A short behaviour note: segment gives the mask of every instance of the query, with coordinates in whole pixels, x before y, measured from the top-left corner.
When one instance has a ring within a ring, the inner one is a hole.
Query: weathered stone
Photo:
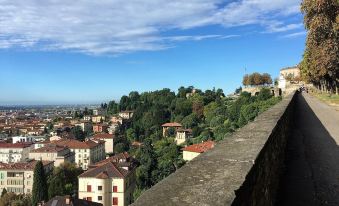
[[[260,115],[253,121],[226,139],[220,142],[211,150],[200,155],[144,193],[133,205],[135,206],[148,205],[179,205],[183,206],[188,205],[210,206],[225,205],[240,205],[267,206],[274,205],[276,198],[280,178],[284,165],[285,150],[287,138],[290,132],[294,105],[294,95],[287,96],[279,103]]]

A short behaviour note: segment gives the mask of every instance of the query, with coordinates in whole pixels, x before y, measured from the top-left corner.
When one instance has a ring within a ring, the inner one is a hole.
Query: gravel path
[[[279,205],[287,206],[302,205],[309,206],[324,205],[339,206],[339,116],[339,112],[333,107],[329,106],[315,98],[305,93],[297,95],[297,102],[294,120],[294,128],[288,143],[288,148],[286,164],[286,172],[283,178],[283,182],[280,194],[280,201]]]

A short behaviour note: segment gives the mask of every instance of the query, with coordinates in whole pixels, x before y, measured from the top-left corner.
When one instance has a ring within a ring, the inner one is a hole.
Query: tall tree
[[[48,190],[46,177],[43,165],[44,164],[40,161],[38,161],[34,169],[33,185],[32,194],[32,205],[35,206],[42,201],[47,201],[48,197]]]
[[[300,65],[302,75],[305,80],[309,81],[318,86],[323,90],[334,90],[338,95],[339,67],[339,0],[302,0],[301,9],[304,15],[304,22],[305,26],[308,31],[305,50],[303,59]]]

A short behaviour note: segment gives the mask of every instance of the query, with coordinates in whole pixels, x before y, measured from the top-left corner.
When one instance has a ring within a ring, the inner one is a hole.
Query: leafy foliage
[[[32,197],[32,205],[35,206],[42,201],[47,201],[48,197],[48,189],[47,184],[46,177],[43,165],[41,161],[38,161],[35,167],[34,172],[33,182]]]

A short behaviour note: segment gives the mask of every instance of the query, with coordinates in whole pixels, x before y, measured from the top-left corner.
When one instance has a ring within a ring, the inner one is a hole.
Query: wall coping
[[[229,137],[221,141],[212,149],[200,155],[166,178],[142,194],[132,206],[151,205],[179,205],[183,206],[190,205],[208,206],[223,205],[231,205],[235,197],[235,191],[239,189],[245,180],[246,176],[251,169],[273,130],[275,129],[280,119],[293,98],[294,93],[283,98],[280,102],[261,114],[254,120],[235,132]]]

